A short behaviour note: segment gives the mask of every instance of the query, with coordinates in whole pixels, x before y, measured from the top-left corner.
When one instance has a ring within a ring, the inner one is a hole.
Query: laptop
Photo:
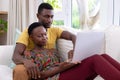
[[[96,54],[100,54],[100,53],[104,52],[104,48],[105,38],[104,40],[105,37],[104,32],[92,31],[86,31],[82,32],[78,32],[77,35],[77,39],[76,40],[74,53],[73,57],[72,62],[81,61],[86,58]]]

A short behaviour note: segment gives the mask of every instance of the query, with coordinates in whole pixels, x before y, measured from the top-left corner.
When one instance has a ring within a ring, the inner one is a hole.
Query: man
[[[29,50],[33,48],[34,46],[33,42],[30,40],[28,35],[27,28],[21,35],[18,39],[16,43],[16,45],[13,56],[13,61],[15,62],[16,66],[13,73],[13,80],[27,80],[32,78],[33,79],[38,79],[36,78],[40,77],[38,67],[33,63],[29,60],[24,59],[23,56],[25,54],[23,54],[26,49],[30,49]],[[43,3],[39,6],[37,15],[38,21],[42,23],[45,27],[47,31],[48,39],[47,45],[44,47],[49,48],[55,48],[56,41],[58,38],[62,38],[67,40],[71,40],[73,43],[74,44],[75,44],[76,36],[71,33],[67,31],[63,31],[62,29],[55,27],[51,27],[51,23],[52,25],[54,15],[53,8],[50,4],[46,3]]]

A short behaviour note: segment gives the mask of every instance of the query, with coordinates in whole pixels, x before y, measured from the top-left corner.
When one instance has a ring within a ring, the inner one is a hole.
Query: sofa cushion
[[[108,54],[115,59],[120,62],[120,26],[111,26],[105,30],[105,35],[106,39],[105,37],[106,41],[106,49],[105,49],[107,54]]]
[[[58,53],[59,51],[61,58],[62,56],[63,61],[66,61],[68,58],[68,52],[73,49],[73,46],[72,41],[62,39],[58,39],[57,41],[57,45]]]
[[[58,39],[57,42],[57,46],[58,52],[59,52],[61,57],[62,57],[64,61],[68,59],[68,52],[73,49],[73,46],[72,41],[67,40],[63,39]],[[62,29],[66,31],[68,31],[76,35],[78,31],[82,31],[81,30],[73,29],[73,28],[61,26]]]

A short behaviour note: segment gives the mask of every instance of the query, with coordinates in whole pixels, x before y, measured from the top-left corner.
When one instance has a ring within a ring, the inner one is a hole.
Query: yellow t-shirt
[[[51,27],[50,29],[49,27],[47,31],[48,41],[45,47],[45,48],[52,49],[50,48],[55,48],[56,46],[56,42],[57,38],[60,38],[61,34],[63,31],[61,28],[55,27]],[[28,29],[25,29],[19,37],[16,43],[21,43],[25,45],[26,45],[27,49],[27,50],[31,50],[34,46],[33,42],[30,40],[28,33]]]

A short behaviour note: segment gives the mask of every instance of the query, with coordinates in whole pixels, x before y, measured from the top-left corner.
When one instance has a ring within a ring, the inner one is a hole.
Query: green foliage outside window
[[[0,32],[7,32],[7,21],[6,21],[2,19],[0,19]]]
[[[55,20],[54,22],[53,20],[53,25],[58,25],[59,26],[64,25],[64,21],[62,20]]]
[[[76,2],[77,1],[72,0],[72,27],[78,29],[80,28],[80,19],[79,21],[80,18],[79,17],[78,6]]]
[[[61,0],[44,0],[44,2],[50,3],[56,11],[63,9],[62,8],[62,7],[59,2]],[[53,25],[59,25],[57,26],[64,25],[64,22],[61,20],[54,20],[53,23]]]
[[[50,3],[54,8],[55,9],[61,9],[61,7],[59,3],[59,0],[44,0],[44,2]]]

